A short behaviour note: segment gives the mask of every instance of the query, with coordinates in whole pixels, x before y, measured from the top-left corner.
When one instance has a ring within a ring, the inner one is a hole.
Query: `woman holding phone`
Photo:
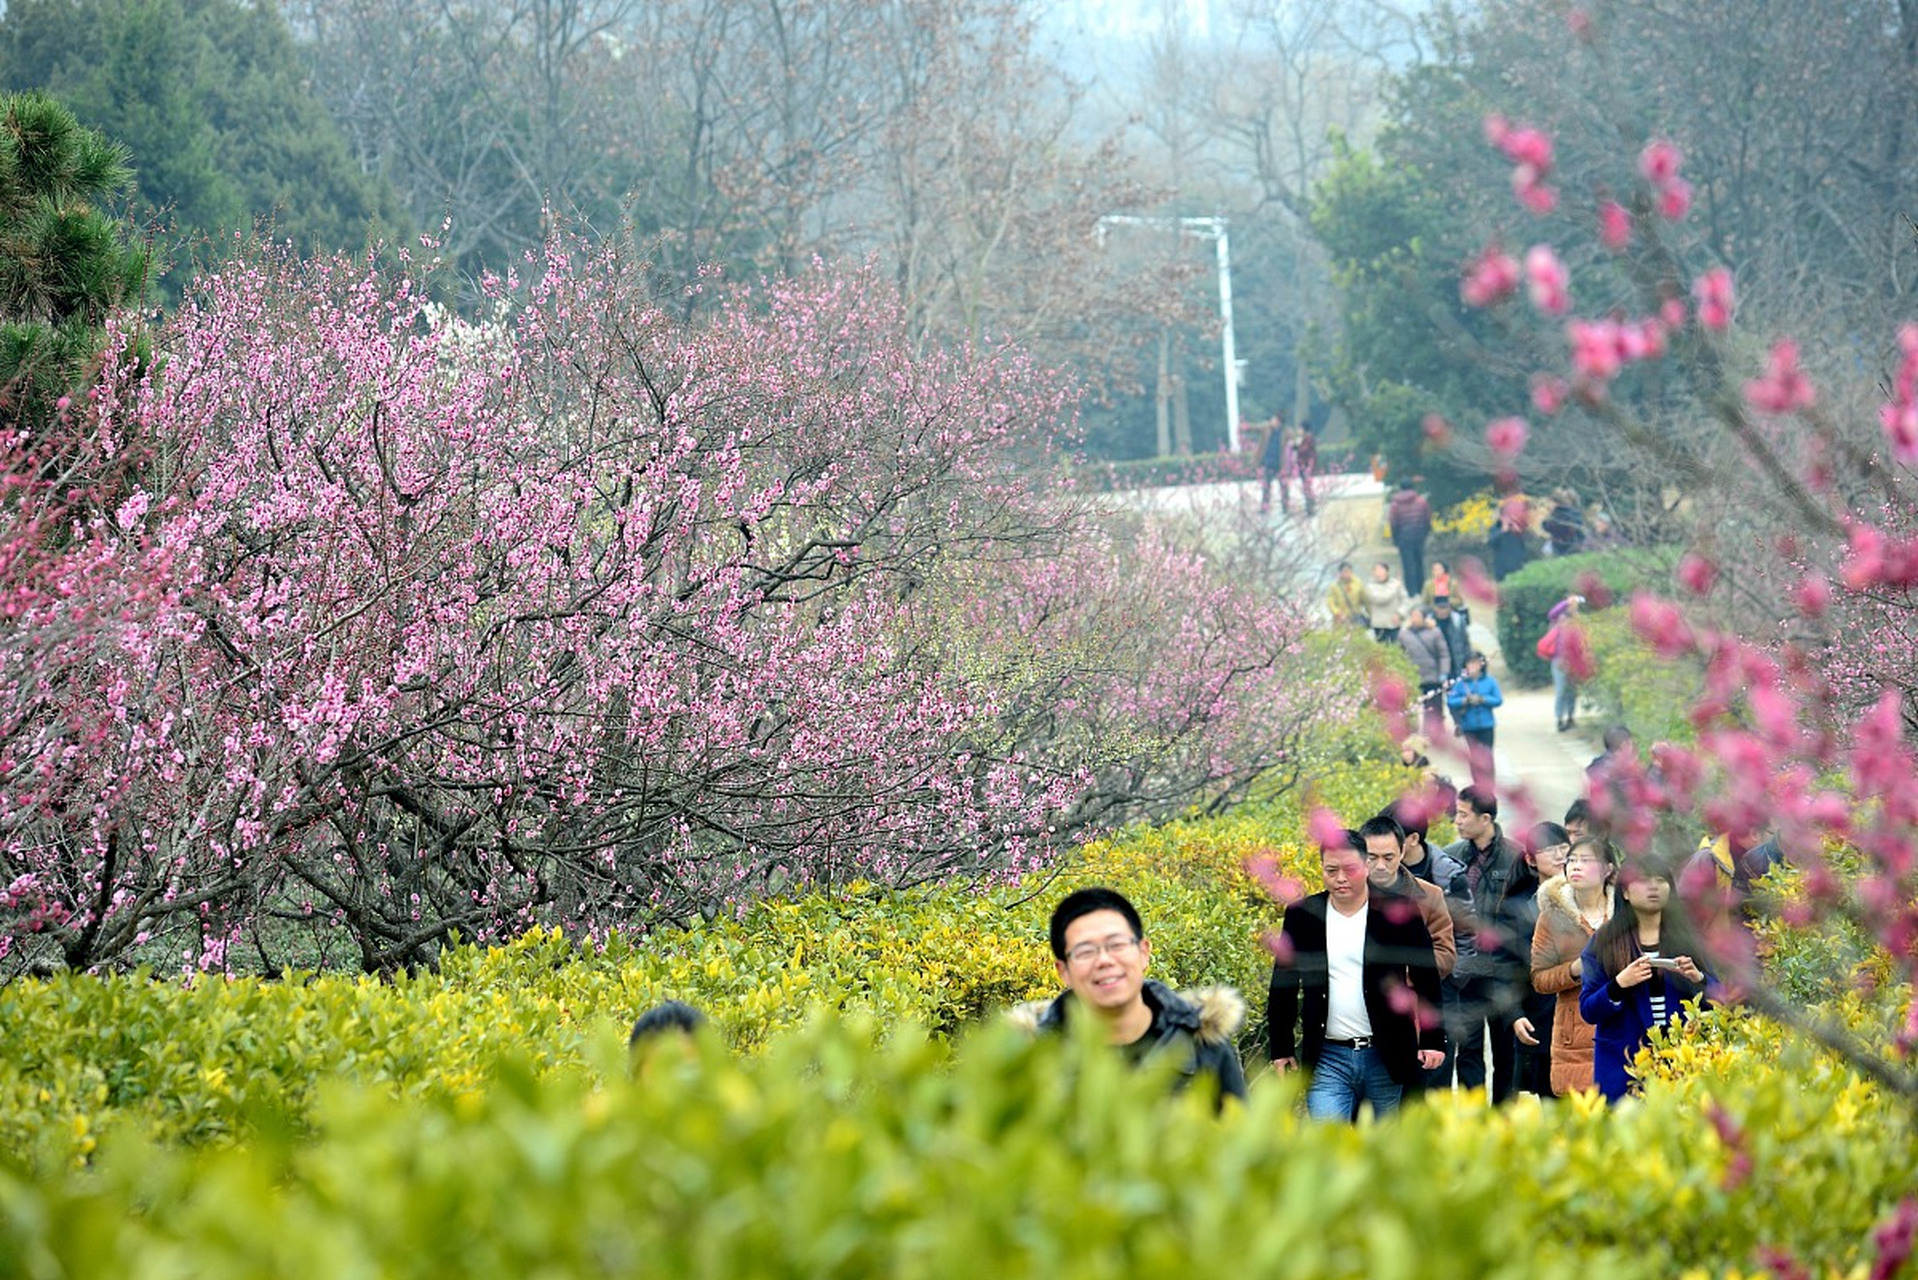
[[[1682,1015],[1682,1003],[1702,994],[1709,977],[1695,960],[1696,946],[1679,912],[1669,911],[1675,878],[1667,865],[1647,859],[1628,863],[1618,874],[1619,900],[1614,914],[1596,931],[1580,959],[1582,985],[1579,1003],[1581,1018],[1594,1025],[1593,1064],[1595,1083],[1608,1101],[1614,1103],[1632,1090],[1628,1067],[1652,1030]]]

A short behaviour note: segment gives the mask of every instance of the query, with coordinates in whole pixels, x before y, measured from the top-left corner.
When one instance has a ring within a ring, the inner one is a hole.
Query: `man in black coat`
[[[1235,1037],[1243,1022],[1244,1001],[1231,987],[1204,987],[1181,992],[1146,977],[1152,954],[1140,916],[1128,899],[1109,888],[1078,889],[1060,902],[1051,916],[1049,934],[1060,982],[1068,989],[1054,1000],[1023,1003],[1010,1012],[1015,1024],[1037,1033],[1060,1033],[1069,1017],[1090,1017],[1120,1054],[1135,1065],[1162,1059],[1174,1063],[1173,1088],[1181,1091],[1197,1081],[1212,1090],[1219,1106],[1226,1097],[1246,1098],[1246,1086]]]
[[[1432,941],[1416,902],[1398,895],[1371,895],[1362,845],[1350,831],[1340,844],[1321,849],[1326,890],[1288,907],[1277,943],[1268,1004],[1270,1054],[1275,1070],[1285,1072],[1302,1065],[1313,1072],[1305,1100],[1312,1118],[1350,1122],[1367,1102],[1380,1117],[1399,1108],[1405,1087],[1444,1059],[1439,982]]]

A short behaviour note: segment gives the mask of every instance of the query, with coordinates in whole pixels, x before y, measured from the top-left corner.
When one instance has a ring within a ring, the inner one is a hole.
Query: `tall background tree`
[[[383,232],[393,232],[397,204],[383,180],[356,162],[331,114],[316,95],[284,19],[275,7],[227,0],[16,0],[0,19],[0,77],[13,86],[46,89],[70,104],[82,121],[123,142],[138,158],[125,210],[150,227],[163,260],[177,270],[222,233],[251,232],[256,224],[307,251],[356,249]],[[168,283],[175,297],[183,285]]]
[[[148,262],[144,248],[131,242],[124,226],[103,207],[132,182],[126,149],[80,124],[68,107],[42,94],[25,92],[0,98],[0,419],[31,428],[52,411],[56,398],[83,382],[101,348],[104,325],[118,308],[138,300],[147,282]]]

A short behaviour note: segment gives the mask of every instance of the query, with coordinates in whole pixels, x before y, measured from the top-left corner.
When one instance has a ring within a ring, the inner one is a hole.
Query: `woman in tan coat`
[[[1555,1096],[1594,1087],[1593,1045],[1595,1028],[1580,1015],[1581,956],[1594,932],[1613,914],[1616,856],[1608,842],[1589,838],[1575,843],[1567,856],[1564,872],[1545,881],[1536,893],[1539,912],[1532,943],[1531,971],[1535,991],[1556,996],[1550,1053],[1550,1085]]]

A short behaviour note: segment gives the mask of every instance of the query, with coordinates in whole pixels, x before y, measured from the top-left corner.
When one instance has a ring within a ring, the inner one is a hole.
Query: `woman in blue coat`
[[[1465,739],[1474,785],[1488,785],[1493,779],[1493,751],[1495,731],[1495,709],[1502,704],[1502,692],[1495,678],[1487,672],[1487,659],[1483,653],[1474,651],[1468,659],[1463,674],[1452,683],[1446,699],[1453,713],[1460,736]]]
[[[1618,879],[1620,899],[1613,916],[1596,931],[1581,959],[1582,985],[1579,1006],[1581,1016],[1595,1027],[1594,1082],[1610,1103],[1615,1102],[1633,1089],[1628,1067],[1648,1039],[1650,1030],[1682,1017],[1685,1001],[1701,996],[1710,977],[1695,960],[1697,948],[1679,913],[1665,910],[1672,899],[1673,876],[1668,866],[1644,860],[1621,868]]]

